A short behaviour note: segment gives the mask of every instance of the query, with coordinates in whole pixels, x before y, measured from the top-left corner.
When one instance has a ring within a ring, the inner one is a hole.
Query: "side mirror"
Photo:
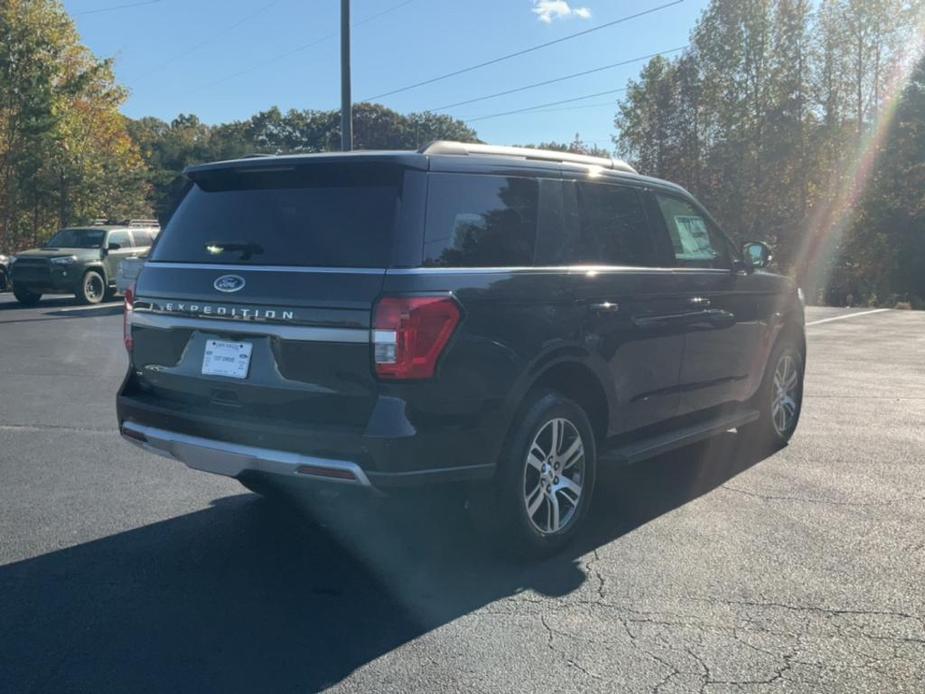
[[[743,245],[742,249],[745,260],[747,264],[756,269],[765,268],[770,264],[772,257],[770,249],[764,242],[751,242]]]
[[[107,247],[107,250],[117,250],[121,249],[121,245],[118,243],[114,242],[110,242]]]

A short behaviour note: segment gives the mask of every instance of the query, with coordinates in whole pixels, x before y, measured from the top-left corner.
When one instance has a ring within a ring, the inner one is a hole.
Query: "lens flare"
[[[817,207],[812,215],[795,257],[794,269],[809,301],[814,304],[824,295],[842,252],[842,243],[855,218],[855,213],[874,172],[894,120],[904,90],[908,84],[915,66],[925,55],[925,9],[915,24],[914,39],[905,59],[898,64],[886,81],[885,97],[873,124],[861,139],[854,155],[842,164],[843,172],[832,186],[832,191]]]

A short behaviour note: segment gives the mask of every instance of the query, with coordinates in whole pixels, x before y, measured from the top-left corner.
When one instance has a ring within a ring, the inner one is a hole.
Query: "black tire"
[[[101,273],[95,270],[89,270],[84,273],[76,293],[78,300],[81,304],[91,305],[100,303],[104,300],[107,290],[106,282]]]
[[[10,285],[8,276],[4,270],[0,269],[0,291],[6,291],[10,289]]]
[[[515,421],[501,457],[493,487],[472,507],[475,514],[489,513],[495,536],[503,541],[503,549],[521,558],[536,559],[554,554],[564,548],[578,533],[589,513],[596,475],[596,445],[592,427],[584,410],[577,404],[554,391],[545,390],[531,393]],[[564,457],[575,443],[578,436],[584,455],[572,454],[571,460]],[[558,445],[556,453],[542,459],[542,467],[535,464],[553,448],[553,428],[557,431]],[[569,480],[580,487],[576,502],[572,502],[573,486],[566,488],[561,480]],[[549,529],[555,517],[553,506],[558,510],[559,529]],[[556,422],[566,422],[558,430]],[[573,470],[569,475],[563,474],[568,469]],[[535,511],[530,514],[531,501]]]
[[[762,382],[752,401],[754,406],[759,412],[759,418],[754,422],[739,428],[739,433],[749,445],[757,449],[777,449],[787,444],[796,430],[802,409],[805,356],[801,347],[795,340],[784,336],[775,345],[767,362]],[[787,366],[787,359],[795,375],[792,388],[786,390],[787,401],[780,402],[780,408],[775,408],[780,392],[775,380]],[[781,417],[781,407],[787,416]]]
[[[35,293],[21,287],[13,286],[13,292],[15,297],[20,304],[24,306],[35,306],[40,300],[42,295],[39,293]]]

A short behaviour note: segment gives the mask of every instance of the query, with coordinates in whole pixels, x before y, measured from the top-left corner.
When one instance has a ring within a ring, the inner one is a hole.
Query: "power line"
[[[448,73],[363,99],[363,101],[371,101],[413,89],[488,66],[572,39],[641,17],[670,7],[679,4],[685,0],[675,0],[647,10],[630,15],[584,30],[489,60]]]
[[[209,37],[195,44],[186,50],[176,54],[154,67],[140,78],[143,79],[184,57],[189,55],[223,35],[237,28],[280,2],[280,0],[274,0],[262,6],[253,12],[243,17],[238,21],[215,33]]]
[[[627,88],[621,88],[610,90],[594,93],[572,98],[560,100],[509,111],[485,115],[467,119],[463,119],[469,123],[494,118],[522,113],[573,102],[595,97],[625,92]]]
[[[335,31],[324,35],[312,41],[294,48],[263,61],[253,64],[249,67],[201,86],[186,93],[193,93],[208,89],[259,69],[265,66],[278,62],[295,54],[313,47],[338,36],[339,32]],[[351,26],[355,28],[411,4],[414,0],[404,0],[404,1],[352,23]]]
[[[143,0],[140,2],[127,3],[123,4],[78,12],[73,13],[75,16],[90,15],[120,10],[154,4],[161,2],[163,0]]]
[[[578,106],[555,108],[532,109],[531,112],[540,113],[545,113],[569,111],[581,110],[594,108],[613,107],[615,103],[612,101],[606,101],[593,104],[586,104]]]
[[[685,46],[660,52],[654,53],[575,73],[498,92],[450,104],[429,110],[436,112],[460,106],[487,100],[532,89],[607,70],[652,58],[657,56],[669,54],[684,50]]]

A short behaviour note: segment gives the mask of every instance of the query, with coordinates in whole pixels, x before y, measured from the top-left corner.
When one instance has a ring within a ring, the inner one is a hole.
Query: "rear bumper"
[[[191,468],[225,476],[238,477],[246,472],[270,475],[295,476],[370,488],[370,481],[360,466],[353,462],[320,458],[289,452],[236,444],[179,433],[128,422],[121,427],[122,437],[130,442],[156,454],[183,462]]]
[[[120,431],[126,440],[154,453],[182,462],[194,469],[232,477],[252,474],[282,476],[307,483],[329,482],[373,489],[419,486],[490,479],[496,467],[492,458],[487,462],[471,452],[460,452],[464,445],[483,444],[486,438],[470,431],[462,435],[451,427],[427,432],[395,432],[391,435],[370,437],[354,431],[299,428],[283,425],[232,422],[217,412],[209,416],[178,411],[173,404],[144,402],[141,398],[120,394],[116,400]]]

